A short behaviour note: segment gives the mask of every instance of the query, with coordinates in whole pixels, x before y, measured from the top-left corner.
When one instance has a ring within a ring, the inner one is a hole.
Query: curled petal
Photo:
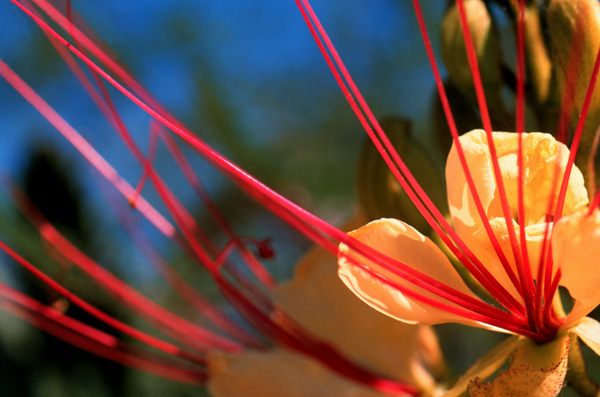
[[[557,141],[550,134],[536,133],[523,134],[523,163],[525,220],[520,220],[520,224],[529,225],[543,222],[546,214],[552,215],[555,209],[559,183],[555,184],[555,175],[562,176],[568,162],[569,150],[565,145]],[[500,204],[499,194],[486,135],[483,130],[474,130],[460,137],[461,146],[484,210],[489,220],[503,216]],[[449,202],[451,215],[459,232],[466,227],[470,232],[480,228],[482,224],[469,189],[459,158],[457,148],[453,145],[447,161],[446,176]],[[518,180],[519,176],[518,153],[519,134],[494,131],[493,136],[503,180],[510,208],[515,215],[518,205]],[[563,213],[567,216],[588,204],[588,198],[582,174],[577,167],[573,167],[570,177]],[[553,204],[550,208],[548,204],[552,198]]]
[[[315,248],[299,263],[294,280],[281,286],[274,291],[274,299],[284,312],[320,339],[331,344],[354,361],[363,364],[376,373],[416,386],[421,390],[427,390],[434,387],[435,381],[430,372],[444,366],[436,336],[428,326],[410,326],[394,320],[357,301],[355,296],[347,289],[337,276],[337,267],[335,258],[327,251],[321,248]]]
[[[235,355],[220,353],[211,354],[208,358],[209,377],[208,388],[211,394],[217,397],[259,396],[272,397],[298,397],[311,396],[382,397],[387,395],[351,382],[333,373],[315,361],[301,355],[278,348],[265,352],[247,352]]]
[[[434,294],[417,287],[400,276],[362,257],[345,244],[340,244],[338,274],[350,290],[362,300],[377,310],[395,319],[412,324],[435,324],[447,322],[457,322],[476,326],[480,325],[457,314],[424,303],[408,295],[372,276],[370,272],[378,274],[391,282],[439,301],[443,300]],[[351,236],[391,258],[458,291],[475,298],[444,254],[432,241],[405,223],[392,219],[381,219],[370,223],[349,234]],[[356,264],[367,267],[368,271],[364,270]]]
[[[544,235],[546,215],[554,215],[560,182],[556,176],[562,176],[568,161],[569,152],[567,147],[548,134],[536,133],[523,134],[523,188],[524,219],[513,220],[513,227],[518,231],[520,225],[525,227],[528,253],[533,275],[537,274],[541,243]],[[477,209],[458,156],[458,151],[455,144],[451,150],[447,161],[446,172],[449,206],[454,227],[458,234],[475,254],[506,287],[510,285],[491,242]],[[494,172],[486,134],[483,130],[474,130],[460,137],[461,146],[487,220],[490,224],[509,263],[514,269],[515,265],[509,240],[507,225],[501,207],[500,197]],[[519,194],[518,186],[519,180],[518,151],[519,134],[494,131],[493,136],[502,177],[513,219],[517,219]],[[564,216],[570,214],[586,206],[589,201],[582,174],[576,166],[572,168],[563,211]]]
[[[466,177],[460,162],[456,145],[452,145],[446,165],[446,178],[450,213],[456,230],[460,234],[479,229],[481,225],[481,220],[478,214],[473,197],[469,190]],[[486,214],[491,212],[496,216],[501,215],[497,204],[493,212],[490,207],[496,195],[496,184],[492,169],[492,164],[485,134],[483,130],[474,130],[459,137],[467,164]],[[496,140],[507,145],[507,138],[516,141],[517,135],[505,133],[495,133],[494,137],[505,138]]]
[[[555,266],[560,268],[562,272],[560,284],[568,289],[575,302],[573,309],[567,319],[567,323],[562,327],[567,327],[586,315],[600,303],[600,273],[596,270],[600,262],[600,210],[596,209],[589,216],[587,210],[582,210],[570,216],[561,218],[557,223],[552,238],[552,252]]]

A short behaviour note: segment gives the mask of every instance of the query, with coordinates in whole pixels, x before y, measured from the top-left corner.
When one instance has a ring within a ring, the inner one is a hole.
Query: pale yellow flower
[[[449,394],[460,393],[470,383],[469,392],[475,395],[488,395],[492,390],[531,395],[555,395],[564,383],[570,334],[577,335],[600,355],[600,323],[585,316],[600,303],[600,276],[593,270],[598,262],[600,242],[600,211],[587,209],[588,197],[581,172],[574,166],[570,174],[560,220],[554,224],[552,217],[556,211],[560,181],[555,175],[563,176],[568,163],[569,149],[548,134],[534,133],[522,135],[522,165],[518,161],[519,134],[495,132],[493,138],[513,225],[508,226],[502,209],[499,185],[495,177],[489,145],[484,130],[474,130],[460,137],[460,143],[482,207],[479,211],[461,165],[456,145],[452,149],[447,160],[446,175],[450,215],[455,232],[490,274],[490,278],[505,289],[504,298],[516,302],[515,306],[499,311],[485,303],[471,291],[439,247],[416,230],[399,220],[383,219],[367,224],[349,235],[400,263],[389,266],[366,259],[357,250],[356,246],[340,245],[339,275],[351,291],[375,309],[396,319],[413,324],[434,324],[454,322],[520,335],[510,338],[476,365]],[[514,354],[511,368],[499,376],[491,386],[482,384],[481,379],[490,376],[510,355]],[[555,285],[565,286],[575,303],[571,311],[565,315]],[[451,288],[460,299],[452,302],[437,292],[425,289],[441,285]],[[409,277],[422,277],[418,272],[432,278],[415,285]],[[513,228],[517,239],[516,256],[513,251],[514,239],[509,238],[509,228]],[[485,227],[486,222],[498,242],[496,249]],[[523,219],[519,219],[519,194],[523,204]],[[519,192],[519,165],[522,173],[523,191]],[[522,336],[541,342],[551,342],[538,346]],[[526,241],[526,257],[518,241]],[[503,294],[494,292],[496,299]]]

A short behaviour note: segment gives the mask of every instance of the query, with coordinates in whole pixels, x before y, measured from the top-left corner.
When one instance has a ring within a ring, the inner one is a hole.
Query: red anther
[[[258,252],[259,256],[264,259],[269,260],[269,259],[273,259],[275,255],[275,251],[273,249],[271,245],[272,243],[272,239],[270,238],[266,238],[262,240],[257,244]]]
[[[136,203],[138,195],[136,193],[135,196],[134,196],[127,198],[129,205],[132,209],[135,209],[136,207]]]
[[[51,302],[50,306],[54,309],[62,314],[66,313],[69,307],[69,301],[63,297],[59,297],[55,299],[55,300]]]

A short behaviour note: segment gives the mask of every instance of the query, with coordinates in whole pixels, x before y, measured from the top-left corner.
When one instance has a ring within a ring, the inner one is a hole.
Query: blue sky
[[[123,60],[169,109],[180,109],[180,114],[185,114],[193,86],[188,83],[191,77],[208,69],[223,82],[229,101],[239,106],[251,122],[268,116],[253,108],[251,101],[256,89],[279,77],[295,75],[300,79],[307,78],[305,84],[317,93],[321,89],[336,90],[335,85],[294,3],[290,1],[271,0],[250,2],[228,1],[178,1],[176,8],[170,0],[144,2],[133,0],[73,0],[73,6],[96,30],[107,43],[121,54]],[[372,69],[375,58],[388,62],[390,71],[397,67],[398,73],[387,72],[390,77],[385,83],[390,91],[372,99],[382,112],[414,114],[429,100],[430,94],[418,97],[411,94],[431,85],[430,71],[421,67],[424,57],[409,3],[399,5],[393,1],[363,1],[345,2],[343,8],[335,1],[315,1],[314,7],[337,45],[340,53],[361,87],[367,91],[374,77],[381,72]],[[32,50],[32,40],[38,40],[40,35],[29,19],[10,2],[0,4],[1,25],[0,57],[12,65],[23,63],[31,65],[38,61]],[[31,111],[11,97],[8,103],[0,102],[10,113],[0,117],[0,125],[3,143],[0,153],[0,168],[14,171],[21,143],[33,139],[27,132]],[[66,73],[52,75],[35,87],[57,103],[70,101],[67,91],[71,77]],[[186,40],[178,41],[182,31],[192,35]],[[291,91],[299,88],[296,82],[289,85]],[[253,132],[269,130],[262,125]],[[3,82],[0,89],[4,92],[9,89]],[[45,73],[42,65],[35,73]],[[395,98],[389,95],[394,91],[398,93]],[[402,95],[403,90],[411,96]]]

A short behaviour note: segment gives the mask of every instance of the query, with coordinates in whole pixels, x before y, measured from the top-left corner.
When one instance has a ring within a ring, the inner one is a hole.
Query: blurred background
[[[171,112],[200,137],[270,187],[336,226],[356,213],[356,166],[365,135],[335,82],[293,1],[273,0],[254,1],[74,0],[71,4],[141,82]],[[5,83],[0,81],[0,180],[8,176],[19,184],[42,211],[94,259],[149,297],[181,315],[194,315],[157,275],[129,241],[117,216],[127,204],[38,113]],[[440,169],[446,160],[431,132],[435,97],[431,73],[410,2],[393,0],[319,0],[312,4],[376,117],[394,116],[411,120],[413,133]],[[0,382],[3,396],[118,396],[201,395],[198,388],[172,382],[99,359],[38,331],[0,310]],[[139,166],[34,23],[13,4],[3,1],[0,5],[0,57],[16,71],[76,129],[135,187],[143,172]],[[240,235],[271,238],[276,255],[267,266],[280,281],[289,278],[299,257],[309,248],[310,243],[255,204],[190,150],[185,151],[212,195]],[[5,189],[0,192],[0,238],[65,285],[118,318],[145,329],[146,325],[89,282],[80,272],[52,263],[32,227],[20,216]],[[445,350],[451,359],[458,374],[503,336],[452,326],[439,327]],[[163,254],[209,298],[220,299],[207,277],[133,211],[126,211],[128,222],[146,231]],[[161,143],[154,164],[188,208],[202,220],[207,215]],[[147,151],[151,118],[113,89],[109,90],[122,117],[141,147]],[[0,253],[0,278],[46,303],[56,302],[57,298],[21,271],[4,255]],[[427,2],[425,18],[437,53],[444,2]],[[146,185],[143,194],[165,215],[166,211],[152,187]],[[443,342],[445,333],[464,333],[464,341]],[[84,316],[70,309],[73,316]]]

